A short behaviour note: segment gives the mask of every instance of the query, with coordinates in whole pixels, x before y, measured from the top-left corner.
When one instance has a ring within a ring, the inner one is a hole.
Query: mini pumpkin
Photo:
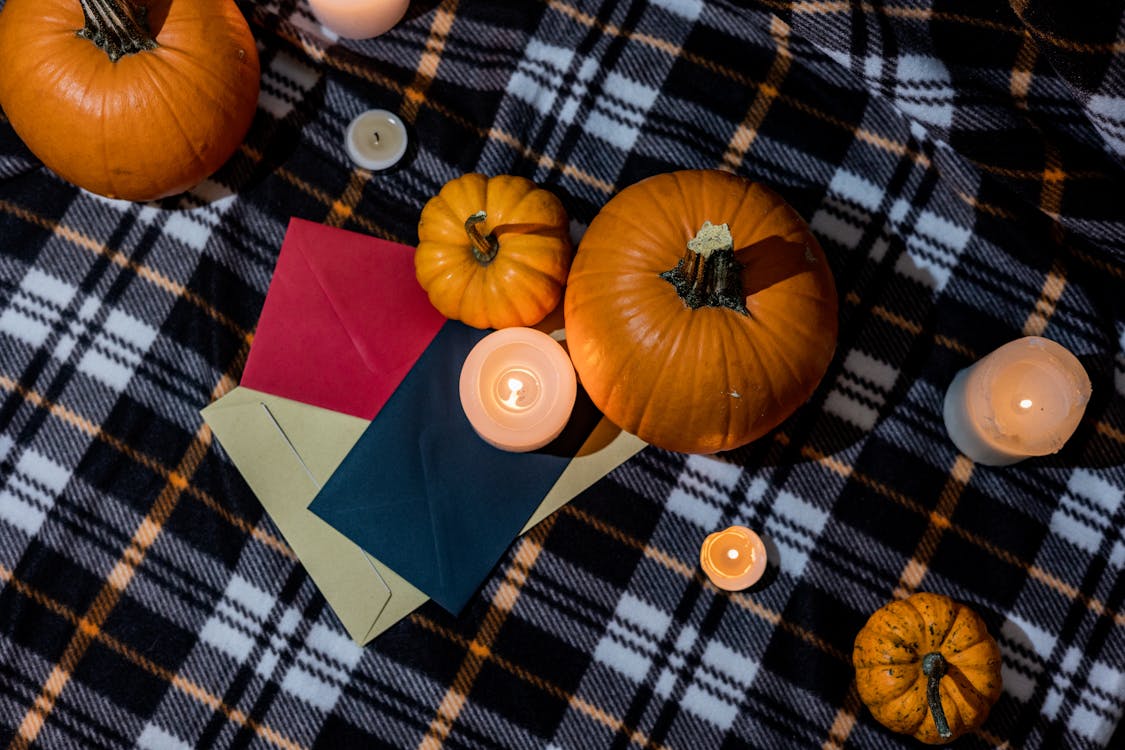
[[[623,189],[600,210],[582,239],[570,274],[564,305],[569,350],[582,383],[596,406],[619,427],[661,448],[688,453],[710,453],[740,447],[773,429],[809,398],[823,376],[834,352],[837,332],[837,300],[834,280],[822,249],[804,221],[780,196],[761,184],[718,170],[689,170],[655,175]]]
[[[979,616],[971,609],[944,596],[930,593],[918,593],[888,604],[873,613],[854,641],[853,661],[859,695],[878,721],[893,731],[911,735],[928,744],[946,743],[981,726],[1002,690],[1000,650]]]
[[[416,276],[435,308],[447,317],[477,328],[498,328],[535,325],[560,304],[572,257],[567,215],[558,197],[523,177],[504,175],[491,177],[472,172],[449,181],[422,209],[418,230],[419,241],[414,255]]]
[[[255,114],[259,88],[259,59],[251,31],[233,0],[150,0],[142,5],[129,0],[7,0],[0,12],[0,103],[18,136],[44,164],[66,180],[97,194],[137,201],[154,199],[185,191],[216,171],[233,153],[245,135]]]

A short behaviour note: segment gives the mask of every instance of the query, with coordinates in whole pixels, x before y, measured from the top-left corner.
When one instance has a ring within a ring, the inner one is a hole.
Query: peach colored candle
[[[945,425],[952,441],[960,451],[977,463],[996,466],[1010,465],[1028,457],[1056,453],[1073,434],[1082,417],[1091,394],[1091,385],[1088,375],[1077,358],[1060,344],[1042,337],[1026,337],[1005,344],[956,375],[946,394],[943,407]]]
[[[569,357],[561,345],[545,333],[529,328],[512,327],[499,330],[485,337],[471,350],[462,368],[459,385],[462,406],[469,421],[480,437],[497,448],[517,452],[531,451],[544,446],[560,434],[567,422],[574,406],[577,390],[576,375]]]
[[[409,5],[409,0],[309,0],[310,8],[322,25],[343,38],[360,39],[374,37],[384,33],[390,29],[402,19]]]
[[[710,534],[703,542],[700,554],[700,565],[711,581],[719,588],[730,591],[744,590],[760,580],[766,569],[767,553],[761,538],[754,532],[744,526],[731,526],[724,530]]]

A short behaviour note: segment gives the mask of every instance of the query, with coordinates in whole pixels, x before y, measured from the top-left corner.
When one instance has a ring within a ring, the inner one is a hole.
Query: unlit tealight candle
[[[351,158],[359,166],[376,171],[388,169],[399,161],[406,152],[408,139],[405,126],[397,116],[386,110],[377,109],[367,111],[356,117],[348,126],[345,137],[346,147]]]
[[[958,373],[947,391],[943,407],[945,426],[955,446],[976,463],[995,466],[1009,465],[1029,457],[1057,452],[1072,435],[1080,422],[1091,394],[1091,385],[1088,375],[1076,357],[1061,345],[1048,339],[1032,336],[1009,342]]]
[[[470,423],[481,438],[497,448],[517,452],[525,452],[541,448],[560,434],[567,423],[574,406],[577,392],[577,380],[570,358],[560,344],[548,335],[535,329],[514,327],[498,330],[479,341],[466,358],[460,376],[459,387],[462,406]]]

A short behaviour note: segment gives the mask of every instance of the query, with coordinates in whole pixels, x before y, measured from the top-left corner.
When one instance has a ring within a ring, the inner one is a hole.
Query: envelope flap
[[[311,509],[450,612],[459,612],[496,563],[568,463],[569,456],[509,453],[492,447],[478,437],[461,410],[458,393],[459,372],[466,355],[485,333],[453,321],[447,322],[311,505]]]
[[[265,392],[366,419],[376,415],[444,321],[415,281],[410,249],[365,235],[293,218],[287,230],[240,384]]]
[[[431,304],[426,293],[416,281],[412,248],[401,244],[342,230],[334,230],[327,248],[322,241],[311,241],[307,232],[297,245],[310,269],[327,296],[342,326],[368,368],[375,372],[389,372],[415,361],[442,325],[445,319]]]
[[[419,439],[426,494],[430,510],[443,589],[428,592],[434,600],[451,612],[460,611],[500,558],[569,461],[568,457],[536,453],[514,453],[498,450],[477,437],[462,415],[461,420],[430,423],[423,429]]]
[[[231,459],[354,640],[363,642],[391,598],[391,589],[376,570],[369,556],[337,531],[307,510],[307,506],[318,490],[317,476],[332,462],[338,463],[351,445],[336,444],[341,454],[305,459],[295,451],[291,440],[271,413],[271,406],[293,415],[307,409],[313,412],[301,415],[307,429],[326,438],[354,427],[354,418],[299,404],[291,407],[282,399],[243,388],[237,388],[202,411],[205,420]]]
[[[258,402],[266,407],[297,454],[310,468],[318,483],[323,485],[367,427],[368,421],[348,414],[338,413],[300,402],[261,394],[265,398],[259,398]]]
[[[408,418],[405,422],[392,420],[392,429],[380,429],[376,421],[371,424],[310,505],[310,510],[370,553],[414,586],[428,594],[443,585],[430,509],[425,492],[417,436],[409,431],[416,420]]]

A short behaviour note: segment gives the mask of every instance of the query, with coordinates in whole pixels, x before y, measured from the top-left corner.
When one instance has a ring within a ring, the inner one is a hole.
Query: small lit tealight
[[[497,448],[517,452],[525,452],[541,448],[560,434],[568,421],[576,399],[577,383],[572,363],[562,346],[548,335],[534,329],[514,327],[502,329],[484,337],[469,353],[462,368],[459,384],[461,403],[469,422],[480,437]]]
[[[767,553],[761,538],[754,532],[744,526],[732,526],[721,531],[710,534],[701,545],[700,560],[701,566],[708,577],[718,588],[730,591],[739,591],[750,587],[760,580],[765,572],[767,563]]]
[[[958,449],[976,463],[995,466],[1010,465],[1026,458],[1057,452],[1073,434],[1080,422],[1091,394],[1091,384],[1087,373],[1077,358],[1060,344],[1041,337],[1026,337],[1005,344],[956,375],[947,391],[943,406],[944,423],[951,439]]]
[[[408,139],[405,126],[397,116],[386,110],[377,109],[364,112],[351,121],[347,129],[345,137],[345,144],[350,157],[358,166],[374,171],[385,170],[395,165],[404,155],[407,149]]]

